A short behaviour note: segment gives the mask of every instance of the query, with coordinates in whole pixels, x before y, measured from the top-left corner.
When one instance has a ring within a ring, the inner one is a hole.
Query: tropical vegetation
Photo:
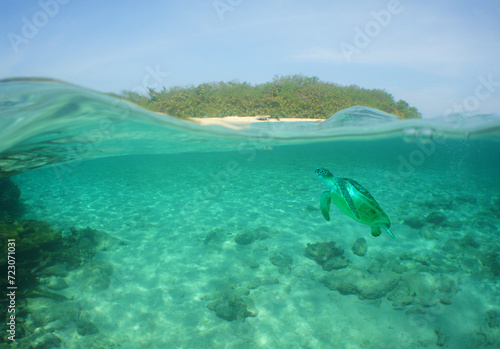
[[[252,85],[246,82],[217,82],[205,83],[195,86],[164,88],[160,91],[150,88],[147,97],[133,91],[123,91],[120,96],[150,110],[164,113],[180,118],[203,117],[247,116],[268,115],[272,117],[287,118],[316,118],[323,119],[328,117],[340,110],[357,105],[371,107],[396,115],[401,119],[412,118],[418,118],[422,116],[415,107],[410,107],[406,101],[402,100],[395,101],[394,97],[384,90],[362,88],[355,85],[343,86],[334,83],[321,81],[318,77],[309,77],[301,75],[292,75],[288,76],[275,76],[271,82],[256,85]]]

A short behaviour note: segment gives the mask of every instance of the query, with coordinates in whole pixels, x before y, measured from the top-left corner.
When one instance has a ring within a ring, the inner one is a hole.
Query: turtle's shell
[[[338,178],[337,180],[344,182],[346,190],[349,194],[350,198],[346,198],[343,194],[333,190],[332,189],[331,194],[332,199],[338,208],[345,214],[357,221],[370,226],[383,226],[390,227],[390,219],[370,193],[356,181],[348,178]],[[358,216],[350,209],[349,204],[346,200],[351,200],[357,212]]]

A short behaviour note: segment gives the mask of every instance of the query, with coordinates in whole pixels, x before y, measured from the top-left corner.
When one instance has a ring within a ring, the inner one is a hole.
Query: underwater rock
[[[0,178],[0,209],[4,209],[9,208],[16,205],[21,195],[20,191],[16,184],[11,180],[13,179],[6,177],[2,177],[4,178]]]
[[[405,280],[408,284],[409,289],[416,303],[425,307],[428,307],[436,305],[439,302],[440,298],[438,291],[439,286],[438,281],[432,274],[425,272],[419,272],[421,273],[416,273],[410,276],[406,276]]]
[[[447,219],[445,215],[441,212],[437,211],[434,211],[427,215],[425,219],[425,222],[432,224],[439,225],[441,225],[447,221]]]
[[[425,225],[420,218],[414,217],[409,217],[404,220],[403,224],[407,225],[411,228],[415,229],[419,229],[425,226]]]
[[[45,330],[52,333],[52,332],[60,330],[63,330],[67,328],[69,324],[65,323],[64,322],[60,320],[56,320],[49,323],[42,328],[45,329]]]
[[[324,274],[322,269],[317,268],[317,263],[312,260],[308,259],[304,261],[303,260],[302,264],[296,266],[290,271],[294,276],[299,278],[311,280],[319,280]]]
[[[0,223],[0,240],[15,239],[16,243],[16,281],[17,285],[27,292],[37,287],[39,283],[40,272],[45,268],[63,261],[62,257],[59,252],[63,250],[63,239],[61,233],[52,230],[47,222],[30,220],[11,223]],[[7,271],[7,254],[0,253],[0,267]],[[6,278],[0,279],[0,285],[5,282]]]
[[[0,223],[0,240],[15,239],[16,243],[16,286],[23,291],[16,294],[17,313],[20,325],[17,332],[21,348],[54,348],[60,346],[61,340],[50,332],[59,329],[66,331],[66,327],[79,319],[81,305],[71,300],[64,294],[56,292],[68,288],[68,279],[81,277],[84,285],[83,290],[89,286],[99,290],[107,289],[112,281],[109,277],[113,271],[113,267],[108,263],[92,260],[97,252],[109,250],[123,243],[105,233],[90,229],[73,230],[73,235],[66,238],[62,236],[61,232],[52,230],[47,222],[31,220],[9,222]],[[0,268],[7,270],[7,263],[6,254],[0,254]],[[0,278],[0,287],[6,287],[6,278]],[[94,332],[89,328],[82,330],[86,333]]]
[[[448,239],[447,239],[442,249],[444,250],[442,251],[452,254],[458,254],[463,248],[460,244],[460,240],[455,238],[450,238]]]
[[[437,346],[443,346],[445,345],[447,340],[447,336],[442,333],[439,329],[436,329],[435,332],[437,336],[436,343]]]
[[[322,264],[322,268],[327,271],[336,270],[346,268],[349,264],[348,260],[342,256],[340,257],[336,256],[330,258],[325,262]]]
[[[26,297],[43,297],[51,299],[60,302],[64,301],[69,299],[65,296],[65,295],[50,291],[46,289],[41,287],[37,287],[37,288],[29,290],[29,291],[25,293]]]
[[[439,303],[446,305],[451,304],[454,295],[458,290],[458,281],[453,276],[443,275],[435,275],[425,272],[414,272],[404,274],[401,280],[387,298],[388,300],[393,302],[393,306],[397,309],[402,309],[402,307],[413,303],[417,308],[422,307],[427,308],[435,305]]]
[[[352,251],[354,254],[362,257],[366,255],[367,251],[367,243],[365,239],[363,238],[358,238],[354,243],[352,247]]]
[[[367,268],[367,272],[371,274],[376,274],[380,273],[382,269],[382,265],[380,262],[376,261],[375,261]]]
[[[68,270],[65,264],[57,264],[47,267],[40,271],[40,275],[48,277],[51,276],[64,277],[68,275]]]
[[[61,343],[61,339],[53,333],[50,333],[41,328],[37,328],[32,334],[26,337],[19,341],[20,347],[23,348],[49,349],[57,347],[60,347]]]
[[[77,302],[73,301],[66,301],[62,302],[47,298],[39,297],[35,298],[26,298],[26,311],[31,314],[31,317],[36,327],[44,327],[50,323],[56,321],[61,321],[66,324],[70,324],[78,320],[81,305]]]
[[[348,268],[329,274],[321,279],[321,282],[325,284],[326,287],[332,290],[336,290],[344,295],[355,294],[361,299],[376,299],[384,296],[392,290],[398,283],[401,277],[397,274],[391,271],[386,271],[376,275],[365,273],[358,269]]]
[[[235,242],[240,245],[248,245],[254,241],[255,237],[253,233],[251,232],[243,232],[237,234],[234,239]]]
[[[280,267],[288,267],[293,262],[293,258],[291,256],[280,251],[273,253],[269,258],[270,262],[274,265]]]
[[[217,316],[228,321],[238,320],[243,322],[248,317],[254,317],[258,315],[258,312],[254,308],[253,301],[247,297],[243,298],[238,296],[229,297],[231,296],[226,296],[209,303],[207,306],[207,308],[215,312]]]
[[[93,322],[89,321],[78,321],[77,324],[77,333],[82,336],[92,335],[100,332],[98,328]]]
[[[487,312],[485,318],[479,329],[478,334],[481,344],[486,345],[495,345],[498,347],[500,344],[500,311],[492,309]]]
[[[21,193],[17,185],[13,182],[11,178],[8,178],[0,178],[0,221],[8,220],[12,218],[17,217],[21,215],[21,206],[20,199]]]
[[[492,276],[496,277],[500,276],[500,252],[497,251],[499,250],[491,250],[487,252],[482,254],[481,253],[480,260],[483,268],[489,276]]]
[[[126,245],[125,242],[108,234],[105,232],[92,229],[89,227],[80,230],[73,228],[69,228],[72,234],[65,239],[66,245],[68,245],[72,248],[72,252],[77,254],[83,260],[87,259],[98,252],[111,250],[115,249],[119,246]]]
[[[406,265],[402,264],[400,260],[398,259],[393,259],[388,263],[388,267],[393,271],[398,274],[402,274],[408,270],[408,268]]]
[[[74,278],[81,283],[83,283],[83,287],[86,288],[90,287],[97,290],[104,290],[110,287],[111,281],[110,277],[113,273],[113,267],[110,263],[103,261],[95,261],[84,265],[74,273]]]
[[[308,243],[306,247],[306,256],[314,260],[321,265],[324,270],[329,271],[336,269],[342,269],[348,266],[349,262],[345,257],[343,248],[335,247],[336,243],[332,241],[328,242],[316,243],[312,244]]]
[[[480,244],[477,242],[472,234],[468,234],[462,238],[459,242],[459,244],[463,247],[471,247],[475,249],[476,249],[480,247]]]
[[[61,277],[52,276],[47,278],[46,277],[45,283],[46,281],[46,285],[49,289],[56,290],[61,290],[65,289],[69,287],[65,280]]]

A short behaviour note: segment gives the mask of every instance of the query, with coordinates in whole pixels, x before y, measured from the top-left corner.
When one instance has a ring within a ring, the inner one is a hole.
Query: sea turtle
[[[337,207],[345,214],[351,218],[361,223],[371,226],[371,232],[373,236],[380,236],[382,227],[393,239],[396,239],[389,229],[390,225],[390,219],[373,197],[368,191],[357,182],[348,178],[335,178],[329,170],[322,168],[318,168],[315,172],[318,177],[328,185],[331,191],[325,191],[321,194],[320,203],[320,207],[324,218],[328,221],[330,220],[329,212],[332,199]]]

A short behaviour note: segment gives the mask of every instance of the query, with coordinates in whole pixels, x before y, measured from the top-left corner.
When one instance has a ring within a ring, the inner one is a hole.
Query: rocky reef
[[[248,317],[254,317],[258,315],[258,312],[254,306],[252,299],[248,297],[250,293],[250,289],[246,287],[236,286],[224,286],[217,292],[200,297],[202,300],[211,301],[207,304],[207,308],[215,312],[217,316],[227,321],[234,321],[232,320],[244,321]]]
[[[341,269],[345,268],[349,265],[349,261],[345,258],[344,251],[342,248],[336,246],[336,242],[330,241],[332,242],[320,242],[312,244],[308,243],[306,247],[306,256],[314,260],[321,265],[324,270],[329,271],[336,269]]]
[[[8,177],[3,177],[5,178],[0,178],[0,222],[11,221],[21,216],[23,208],[22,204],[20,200],[21,192],[15,183]]]
[[[31,220],[0,223],[0,240],[14,239],[15,243],[16,273],[15,281],[18,288],[16,295],[16,319],[17,323],[16,336],[20,348],[51,348],[60,346],[61,340],[53,331],[58,330],[75,330],[79,336],[90,336],[99,332],[97,326],[83,316],[77,295],[83,291],[99,291],[110,287],[113,266],[107,262],[95,259],[98,252],[112,250],[125,243],[105,233],[89,228],[79,230],[71,229],[71,235],[64,237],[60,232],[53,230],[47,222]],[[7,271],[7,258],[5,254],[0,254],[0,269]],[[5,290],[7,278],[3,277],[0,286]],[[0,305],[0,312],[7,313],[3,301]]]
[[[340,270],[334,273],[329,274],[321,279],[325,286],[332,290],[336,290],[344,295],[353,294],[357,295],[360,299],[376,299],[384,296],[396,286],[400,280],[400,276],[397,274],[391,271],[380,273],[374,275],[356,268],[351,267],[346,269]]]
[[[486,345],[491,346],[497,345],[500,341],[500,310],[491,309],[487,311],[485,315],[484,320],[477,334],[479,339],[477,344],[482,346]]]
[[[351,263],[345,258],[343,249],[333,241],[312,244],[308,243],[306,247],[306,256],[322,266],[323,273],[316,278],[329,289],[338,292],[343,295],[356,295],[359,299],[385,301],[390,302],[395,309],[404,311],[410,314],[423,314],[433,307],[438,306],[445,306],[451,304],[459,287],[459,278],[451,274],[447,265],[443,265],[446,261],[436,258],[439,256],[427,257],[415,254],[409,254],[389,259],[382,258],[374,259],[368,264]],[[353,245],[352,250],[355,255],[364,256],[367,250],[365,239],[358,239]],[[484,257],[491,261],[492,257]],[[299,269],[293,273],[298,275]],[[446,337],[440,336],[441,340]]]

